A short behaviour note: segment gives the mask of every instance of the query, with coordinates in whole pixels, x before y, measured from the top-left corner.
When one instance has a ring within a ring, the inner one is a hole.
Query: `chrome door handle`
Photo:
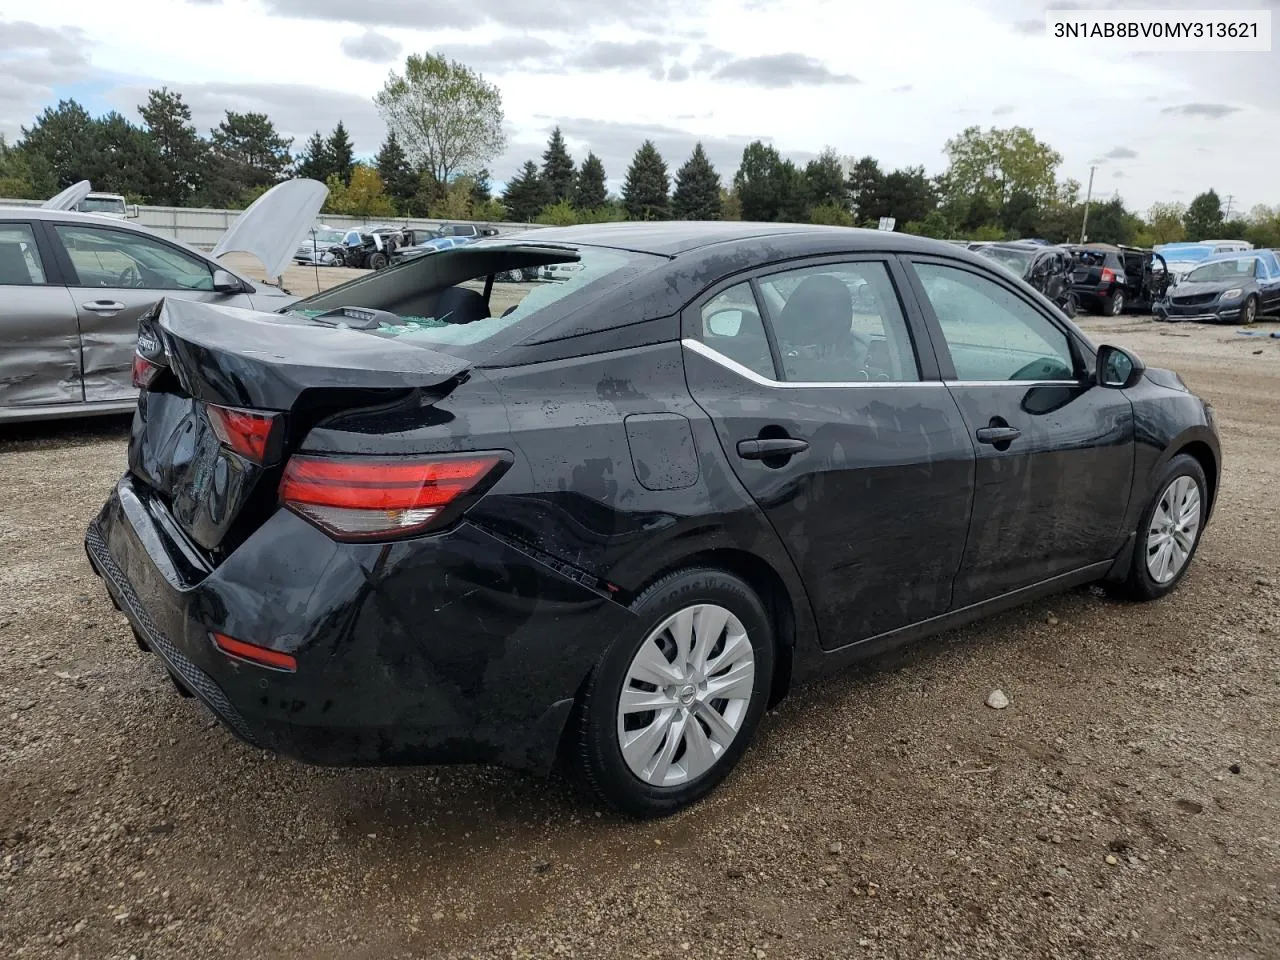
[[[81,305],[85,309],[94,312],[108,313],[121,311],[125,309],[125,304],[117,301],[96,300],[87,302]]]

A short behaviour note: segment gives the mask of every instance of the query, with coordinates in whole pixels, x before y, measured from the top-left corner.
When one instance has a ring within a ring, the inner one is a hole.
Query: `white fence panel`
[[[161,234],[194,246],[208,249],[213,247],[242,211],[205,208],[139,206],[137,222]],[[451,221],[423,218],[397,218],[373,219],[321,214],[317,222],[337,228],[348,229],[373,224],[394,224],[422,228],[429,228],[448,223],[475,223],[479,226],[496,228],[501,234],[536,228],[541,225],[503,222]],[[43,201],[0,198],[0,206],[39,207]]]

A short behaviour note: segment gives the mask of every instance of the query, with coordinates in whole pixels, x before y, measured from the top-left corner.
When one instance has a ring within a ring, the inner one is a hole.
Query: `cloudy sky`
[[[0,130],[11,139],[46,105],[73,96],[95,112],[116,108],[133,118],[147,88],[164,84],[183,92],[203,133],[228,109],[264,111],[299,144],[317,127],[327,131],[341,117],[362,153],[374,153],[386,132],[370,99],[408,52],[438,51],[464,61],[501,87],[508,125],[508,151],[492,167],[499,181],[542,150],[551,127],[560,124],[577,159],[594,149],[616,183],[642,139],[652,138],[674,169],[700,139],[727,180],[747,143],[760,137],[801,162],[829,145],[848,155],[873,154],[889,167],[920,163],[933,173],[945,167],[944,140],[969,125],[1027,125],[1065,157],[1061,173],[1085,181],[1096,162],[1095,197],[1120,193],[1138,211],[1161,199],[1185,201],[1210,185],[1245,209],[1256,203],[1280,204],[1280,46],[1272,53],[1119,55],[1057,44],[1045,37],[1043,0],[558,0],[134,0],[119,5],[96,0],[0,1]],[[1271,8],[1280,13],[1280,0],[1056,0],[1054,7]]]

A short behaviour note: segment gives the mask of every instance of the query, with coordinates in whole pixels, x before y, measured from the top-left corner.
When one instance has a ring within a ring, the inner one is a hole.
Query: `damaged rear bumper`
[[[578,689],[610,638],[630,626],[631,614],[623,607],[466,522],[443,534],[395,544],[338,544],[289,511],[280,510],[219,565],[208,565],[176,528],[162,504],[126,474],[88,529],[84,544],[91,565],[141,641],[158,656],[181,687],[197,696],[240,740],[312,763],[339,765],[480,762],[546,773],[552,764]],[[225,655],[212,641],[213,632],[296,656],[296,673],[272,670]]]

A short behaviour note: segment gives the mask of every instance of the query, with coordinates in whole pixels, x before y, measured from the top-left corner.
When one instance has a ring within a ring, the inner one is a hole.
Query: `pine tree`
[[[623,203],[631,220],[664,220],[670,218],[669,181],[667,166],[651,140],[646,140],[637,151],[625,179],[622,193]]]
[[[579,210],[594,210],[604,208],[609,201],[606,186],[606,173],[602,161],[593,152],[589,152],[579,171],[574,191],[573,206]]]
[[[488,168],[483,168],[474,175],[471,186],[471,203],[473,207],[480,208],[491,202],[492,190],[490,174]]]
[[[508,182],[503,198],[507,213],[507,220],[515,222],[532,223],[547,204],[547,189],[537,165],[531,160],[525,163],[517,176]]]
[[[331,166],[331,173],[337,174],[342,180],[344,184],[349,184],[354,168],[354,148],[349,135],[341,119],[329,137],[326,147]]]
[[[296,173],[297,177],[312,179],[325,182],[333,171],[331,159],[328,154],[328,145],[326,140],[318,130],[310,138],[298,158]]]
[[[408,213],[408,205],[418,190],[418,178],[415,174],[393,130],[388,134],[375,159],[375,166],[379,176],[382,180],[387,194],[394,201],[400,213]]]
[[[676,174],[674,192],[672,198],[672,218],[683,220],[718,220],[721,216],[721,181],[699,141],[695,146],[693,153]]]
[[[148,102],[138,108],[159,155],[161,175],[157,180],[151,194],[153,202],[163,205],[177,205],[187,202],[200,184],[208,146],[199,136],[191,122],[191,111],[180,93],[161,90],[148,90]]]
[[[574,190],[575,172],[574,164],[568,153],[560,128],[556,126],[549,139],[547,148],[543,155],[542,180],[546,185],[549,201],[553,204],[571,199]]]

